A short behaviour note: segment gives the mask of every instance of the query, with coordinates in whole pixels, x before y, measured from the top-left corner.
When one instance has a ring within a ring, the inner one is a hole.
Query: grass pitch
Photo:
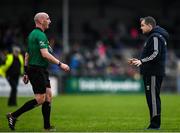
[[[54,98],[52,104],[51,119],[52,123],[56,128],[58,132],[120,132],[151,132],[153,131],[143,130],[149,125],[149,114],[144,94],[126,94],[122,95],[118,94],[97,94],[93,95],[61,95]],[[161,94],[162,108],[162,122],[161,129],[157,131],[164,132],[168,131],[173,132],[175,131],[180,132],[180,95],[170,94]],[[41,107],[37,107],[19,117],[16,126],[16,131],[23,131],[21,132],[30,131],[28,132],[34,131],[38,132],[43,130]],[[24,98],[20,97],[18,99],[18,107],[7,107],[7,98],[3,97],[0,97],[0,131],[12,131],[8,128],[7,121],[5,115],[8,112],[14,111],[28,100],[33,99],[28,97]]]

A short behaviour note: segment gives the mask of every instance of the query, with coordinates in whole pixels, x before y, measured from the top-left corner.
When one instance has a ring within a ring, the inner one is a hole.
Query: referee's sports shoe
[[[15,130],[15,126],[17,119],[12,116],[11,113],[8,113],[6,116],[8,121],[9,127],[11,130]]]
[[[53,126],[49,126],[51,127],[44,129],[45,132],[55,132],[56,130],[57,129]]]

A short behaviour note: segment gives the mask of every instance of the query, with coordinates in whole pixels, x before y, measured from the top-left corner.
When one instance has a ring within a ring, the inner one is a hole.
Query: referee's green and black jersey
[[[36,28],[29,34],[28,39],[28,47],[27,51],[29,55],[29,65],[33,65],[42,67],[47,68],[49,63],[48,62],[45,58],[43,58],[41,54],[40,49],[47,48],[48,50],[49,46],[49,43],[47,37],[44,32],[41,29],[37,28]]]

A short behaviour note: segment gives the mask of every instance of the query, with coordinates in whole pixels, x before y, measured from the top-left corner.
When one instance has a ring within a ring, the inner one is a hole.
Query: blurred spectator
[[[173,50],[169,50],[168,53],[166,65],[167,69],[166,67],[166,73],[167,75],[172,77],[177,74],[177,61],[179,60],[176,56]]]
[[[84,63],[84,59],[81,52],[81,48],[79,43],[77,42],[75,42],[72,47],[71,57],[70,58],[70,62],[71,74],[74,75],[80,75],[81,73],[82,68]]]
[[[0,51],[0,65],[4,64],[5,62],[6,56],[8,52],[9,51],[2,49],[4,50]]]
[[[96,63],[99,68],[102,68],[106,66],[108,60],[107,59],[107,54],[106,56],[107,49],[105,45],[102,41],[98,41],[96,45],[97,45],[96,49],[95,50],[95,54],[97,54],[97,59]]]
[[[139,36],[138,31],[136,28],[132,27],[130,30],[130,34],[132,39],[135,39]]]
[[[71,72],[72,75],[78,75],[80,72],[82,61],[83,59],[80,53],[76,52],[71,56],[70,64]]]
[[[23,75],[24,64],[23,57],[21,53],[19,52],[21,52],[19,47],[15,46],[13,46],[12,51],[12,53],[8,54],[7,54],[5,62],[5,64],[0,66],[0,74],[2,77],[6,77],[7,80],[11,88],[10,95],[8,101],[8,105],[11,106],[16,106],[17,104],[17,88],[19,80],[19,77],[22,73]]]

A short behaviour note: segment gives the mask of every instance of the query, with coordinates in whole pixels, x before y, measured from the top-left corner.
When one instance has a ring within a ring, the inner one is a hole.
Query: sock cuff
[[[51,102],[47,101],[46,101],[42,104],[46,105],[51,106]]]

